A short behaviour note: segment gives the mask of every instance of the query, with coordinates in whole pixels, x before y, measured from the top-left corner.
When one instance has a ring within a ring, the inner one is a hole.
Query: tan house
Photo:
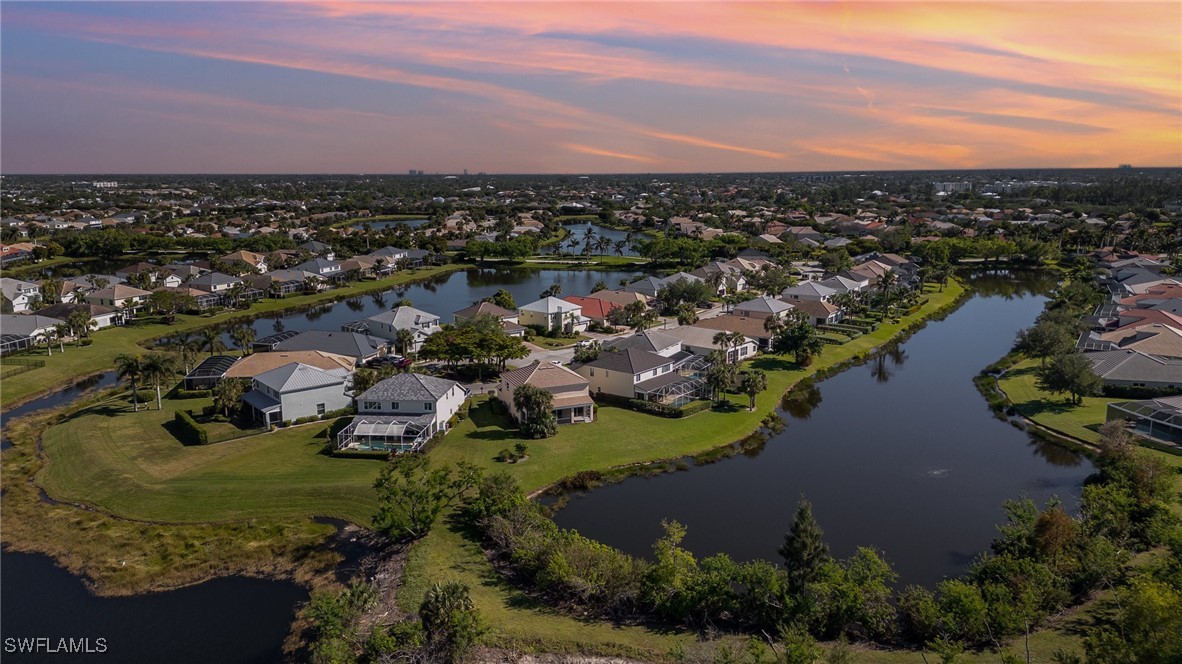
[[[574,371],[557,364],[535,361],[528,366],[502,373],[497,389],[497,398],[506,404],[510,413],[515,420],[520,420],[520,415],[515,406],[513,396],[516,389],[524,385],[529,385],[546,390],[553,395],[553,411],[559,425],[594,421],[594,405],[589,392],[589,381]]]
[[[252,269],[259,273],[264,273],[268,271],[267,262],[267,257],[264,255],[244,250],[240,250],[221,257],[220,260],[226,263],[244,263]]]
[[[309,351],[285,351],[254,353],[241,358],[226,371],[224,378],[251,378],[271,370],[293,363],[299,363],[327,371],[338,369],[354,370],[355,358],[324,351],[311,350]]]
[[[150,292],[123,284],[117,284],[85,295],[85,302],[125,310],[133,314],[146,302]]]

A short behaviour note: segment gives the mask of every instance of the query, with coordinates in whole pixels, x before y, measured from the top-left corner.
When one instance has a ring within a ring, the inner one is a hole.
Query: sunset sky
[[[48,3],[4,2],[0,7],[0,167],[2,173],[284,172],[403,173],[412,168],[435,172],[531,173],[858,170],[936,168],[1182,166],[1182,2],[1160,3],[720,3],[706,2],[574,3]]]

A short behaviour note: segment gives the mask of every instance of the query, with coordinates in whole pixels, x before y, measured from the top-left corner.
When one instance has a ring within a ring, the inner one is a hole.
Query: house
[[[316,417],[349,407],[352,400],[345,392],[351,372],[346,369],[325,370],[297,362],[293,362],[255,376],[252,382],[253,389],[242,396],[242,401],[250,407],[256,420],[269,426],[279,422],[290,421],[306,417]]]
[[[341,263],[325,258],[315,258],[297,265],[294,269],[317,275],[326,278],[331,278],[343,276]]]
[[[699,355],[706,356],[714,350],[725,350],[727,362],[733,363],[746,359],[755,355],[760,345],[756,340],[746,337],[739,343],[722,345],[714,340],[720,330],[709,329],[693,326],[680,326],[662,331],[662,334],[679,340],[683,350]]]
[[[356,359],[353,357],[317,350],[309,351],[281,351],[253,353],[237,359],[224,373],[224,378],[251,378],[279,367],[293,363],[299,363],[325,370],[345,369],[351,372],[356,368]]]
[[[460,310],[453,313],[453,317],[456,322],[473,318],[482,315],[492,316],[498,320],[507,335],[513,337],[524,337],[526,328],[518,323],[518,313],[513,310],[509,310],[489,302],[481,301],[469,307]]]
[[[378,450],[398,453],[417,450],[437,434],[448,431],[450,421],[457,413],[469,395],[469,391],[454,381],[413,373],[403,373],[383,380],[356,397],[357,415],[337,436],[338,449]]]
[[[1137,434],[1169,443],[1182,444],[1182,395],[1137,401],[1112,402],[1107,405],[1106,421],[1119,420],[1128,420]]]
[[[368,335],[344,331],[331,331],[310,330],[294,334],[275,342],[268,337],[255,341],[252,347],[257,351],[303,351],[316,350],[351,357],[360,365],[385,354],[388,345],[385,340]]]
[[[704,396],[708,392],[704,378],[708,364],[703,357],[685,351],[681,351],[669,357],[637,348],[627,348],[616,352],[602,351],[596,359],[572,367],[574,371],[588,380],[592,395],[605,394],[628,399],[644,399],[678,406]]]
[[[316,276],[301,270],[274,270],[265,274],[247,277],[247,283],[252,287],[266,293],[271,297],[283,297],[290,294],[303,293],[308,287],[308,278]]]
[[[781,299],[786,302],[794,303],[806,300],[815,301],[827,301],[837,294],[837,290],[818,282],[809,281],[797,284],[786,289],[781,294]]]
[[[735,305],[732,312],[734,316],[753,318],[783,320],[794,308],[793,304],[764,295],[742,303]]]
[[[150,292],[122,284],[117,284],[85,295],[86,302],[125,310],[134,315],[146,302]]]
[[[752,245],[775,245],[782,244],[782,242],[777,236],[769,234],[762,234],[755,237],[751,240]]]
[[[726,314],[712,318],[699,320],[692,326],[717,331],[737,332],[747,337],[757,341],[761,349],[768,349],[773,335],[765,329],[766,317],[749,317],[730,314]]]
[[[560,331],[567,333],[578,333],[585,332],[590,321],[582,314],[582,310],[579,305],[554,297],[546,297],[520,307],[518,320],[521,325],[526,326],[537,325],[545,330]]]
[[[633,302],[640,302],[647,306],[649,301],[649,297],[639,293],[620,290],[600,290],[592,293],[586,297],[589,299],[596,299],[606,301],[621,307],[624,307]]]
[[[322,242],[312,240],[299,245],[298,249],[302,250],[329,261],[335,261],[335,253],[332,247]]]
[[[715,294],[722,296],[747,290],[747,282],[744,269],[730,262],[713,262],[695,271],[690,274],[710,284],[714,279],[718,280]]]
[[[347,259],[340,263],[340,271],[345,274],[355,272],[360,276],[372,276],[377,274],[378,263],[376,259],[369,256],[362,255]]]
[[[69,316],[76,311],[82,310],[86,312],[90,318],[92,329],[100,329],[124,323],[123,313],[113,307],[84,303],[68,303],[64,302],[44,307],[36,311],[38,315],[64,320],[68,320]]]
[[[634,348],[655,353],[664,357],[670,357],[682,351],[681,341],[677,338],[669,335],[663,331],[651,330],[645,330],[626,337],[610,339],[603,342],[602,346],[605,350],[617,351]]]
[[[268,271],[267,258],[265,255],[244,250],[240,250],[220,257],[220,261],[227,264],[234,263],[241,263],[258,273],[264,273]]]
[[[800,300],[791,302],[796,310],[802,312],[814,326],[838,323],[843,319],[843,311],[832,303],[822,300]]]
[[[0,332],[5,335],[18,335],[28,337],[35,341],[43,341],[48,334],[55,331],[56,326],[64,323],[64,320],[37,314],[0,314]]]
[[[869,278],[862,275],[851,275],[843,273],[817,282],[821,285],[834,290],[836,295],[851,292],[862,292],[870,288],[870,282]]]
[[[133,275],[146,273],[149,278],[149,282],[154,285],[174,287],[180,285],[182,279],[168,272],[160,266],[151,263],[143,262],[139,262],[115,271],[115,276],[122,278],[125,282],[130,280]]]
[[[1135,350],[1122,349],[1116,350],[1083,353],[1084,357],[1092,362],[1094,371],[1102,380],[1105,385],[1173,389],[1182,389],[1182,360],[1154,357]]]
[[[181,283],[185,282],[210,271],[195,265],[185,264],[169,264],[162,267],[163,269],[179,279]]]
[[[562,299],[580,307],[583,315],[591,321],[603,325],[609,324],[607,319],[611,312],[623,308],[612,302],[605,300],[592,297],[572,296],[567,296]]]
[[[440,329],[439,324],[440,316],[409,306],[401,306],[359,321],[367,334],[383,339],[400,343],[397,333],[401,330],[407,330],[415,334],[411,348],[400,349],[404,352],[417,352],[426,338]]]
[[[2,291],[2,302],[0,302],[0,309],[7,313],[20,313],[29,311],[38,305],[41,297],[40,285],[3,276],[0,280],[0,291]]]
[[[570,369],[556,364],[535,360],[531,365],[502,373],[497,388],[497,398],[504,402],[514,420],[520,420],[520,415],[514,403],[514,393],[520,386],[529,385],[545,390],[552,395],[553,412],[559,424],[566,424],[592,422],[594,418],[594,404],[590,396],[588,380]]]
[[[647,276],[632,282],[621,288],[625,292],[641,294],[648,298],[655,298],[660,290],[665,284],[663,279],[651,276]]]
[[[219,272],[210,272],[188,280],[187,286],[210,293],[225,293],[237,285],[245,283],[242,279]]]

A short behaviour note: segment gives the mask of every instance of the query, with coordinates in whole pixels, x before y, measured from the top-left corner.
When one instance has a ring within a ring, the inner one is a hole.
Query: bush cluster
[[[183,444],[190,445],[203,445],[208,444],[208,433],[195,421],[190,412],[182,410],[178,410],[174,416],[174,420],[177,430],[177,435]]]

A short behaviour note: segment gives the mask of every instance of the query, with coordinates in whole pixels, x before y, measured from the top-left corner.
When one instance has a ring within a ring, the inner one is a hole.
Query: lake
[[[413,228],[416,228],[432,221],[427,218],[421,218],[419,219],[379,220],[359,223],[350,226],[356,230],[365,230],[367,225],[373,230],[377,231],[381,231],[396,227],[400,224],[405,224]]]
[[[542,247],[541,252],[547,254],[555,254],[564,252],[580,254],[584,246],[588,230],[593,232],[593,242],[603,237],[613,242],[612,246],[606,247],[602,250],[594,247],[591,253],[599,255],[615,255],[634,256],[638,255],[628,240],[628,232],[584,222],[562,225],[568,233],[561,242]],[[615,243],[621,241],[627,243],[622,248],[622,254],[616,254]],[[647,236],[635,234],[633,240],[643,239]],[[573,249],[570,244],[571,240],[578,240]]]
[[[556,283],[562,288],[560,296],[589,294],[597,282],[602,281],[610,288],[618,288],[621,279],[630,279],[640,273],[633,271],[597,271],[509,269],[473,269],[445,274],[427,280],[405,285],[380,293],[353,298],[282,316],[257,319],[253,324],[258,338],[275,333],[278,327],[284,330],[339,330],[341,325],[390,310],[401,298],[409,299],[414,307],[440,316],[443,323],[453,322],[452,313],[503,289],[511,293],[519,306],[537,300],[542,292]]]
[[[289,631],[298,604],[308,599],[307,591],[291,583],[235,577],[219,579],[163,593],[129,597],[101,598],[90,593],[79,578],[58,567],[46,556],[5,551],[2,555],[0,609],[3,616],[3,661],[7,664],[23,662],[70,661],[164,662],[202,664],[207,662],[258,663],[282,661],[282,644]],[[85,654],[13,652],[17,644],[9,639],[28,639],[46,637],[57,647],[60,639],[88,639],[91,650],[103,647],[106,652]]]
[[[779,560],[777,550],[790,526],[799,498],[809,499],[834,556],[848,557],[861,545],[879,549],[900,574],[899,586],[912,583],[933,586],[944,578],[962,574],[975,557],[986,550],[1004,518],[1003,501],[1026,496],[1040,504],[1057,495],[1069,511],[1076,510],[1083,481],[1094,471],[1087,457],[1037,439],[994,417],[970,379],[1008,351],[1018,330],[1033,323],[1055,281],[1042,275],[1013,276],[986,274],[973,279],[979,293],[943,321],[933,321],[892,352],[819,383],[812,394],[789,403],[780,411],[788,426],[760,451],[679,472],[646,478],[636,477],[574,496],[554,517],[559,525],[636,555],[649,556],[664,519],[677,520],[689,528],[683,545],[701,556],[724,552],[739,560]]]

